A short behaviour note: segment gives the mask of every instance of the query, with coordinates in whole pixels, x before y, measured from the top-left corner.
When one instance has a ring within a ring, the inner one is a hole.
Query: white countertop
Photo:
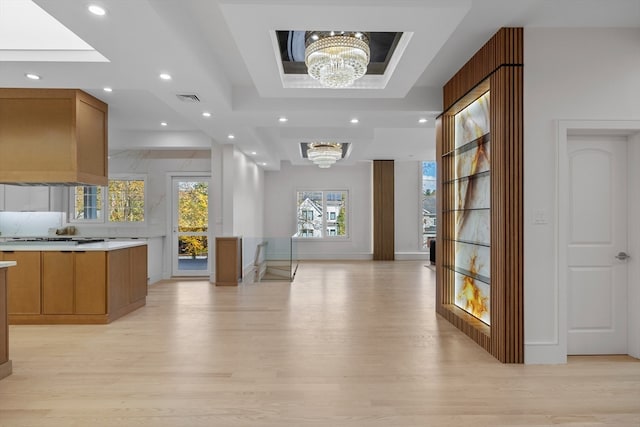
[[[26,242],[0,243],[0,251],[72,251],[76,252],[83,251],[110,251],[132,247],[146,245],[147,241],[126,240],[128,241],[110,241],[81,244],[75,244],[75,242]]]
[[[0,261],[0,269],[9,267],[14,266],[15,266],[18,264],[14,261]]]

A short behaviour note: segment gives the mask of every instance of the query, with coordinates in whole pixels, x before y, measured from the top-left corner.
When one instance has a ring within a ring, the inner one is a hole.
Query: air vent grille
[[[200,102],[200,101],[199,97],[195,94],[176,94],[177,98],[183,102],[196,103]]]

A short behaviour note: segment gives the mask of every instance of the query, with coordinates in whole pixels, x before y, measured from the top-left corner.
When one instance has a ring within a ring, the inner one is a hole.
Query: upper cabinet
[[[29,184],[72,184],[107,185],[108,168],[107,159],[107,139],[108,105],[82,91],[73,89],[12,89],[0,88],[0,183]]]
[[[60,212],[64,211],[63,194],[65,187],[55,186],[28,186],[0,185],[0,210],[17,212],[22,211],[51,211]]]

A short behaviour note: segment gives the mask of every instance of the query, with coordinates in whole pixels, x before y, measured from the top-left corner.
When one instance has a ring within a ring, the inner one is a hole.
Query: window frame
[[[121,174],[113,174],[109,175],[108,181],[142,181],[144,186],[143,201],[143,217],[142,221],[112,221],[109,219],[110,215],[108,200],[109,185],[105,186],[91,186],[101,188],[102,212],[102,217],[94,219],[75,219],[76,208],[75,203],[76,187],[87,187],[83,185],[74,186],[70,187],[68,195],[69,199],[68,216],[68,223],[92,225],[106,225],[131,226],[138,226],[146,224],[148,212],[148,182],[146,174]]]
[[[346,241],[350,240],[350,222],[351,218],[350,205],[351,190],[347,188],[302,188],[294,190],[294,233],[292,237],[300,241]],[[321,236],[317,237],[302,235],[298,228],[298,195],[302,192],[322,192],[322,217]],[[327,193],[345,193],[345,198],[344,207],[346,216],[345,225],[345,235],[339,236],[336,229],[336,235],[329,235],[328,229],[329,221],[333,222],[337,220],[338,215],[336,215],[336,220],[329,220],[329,213],[327,210]]]

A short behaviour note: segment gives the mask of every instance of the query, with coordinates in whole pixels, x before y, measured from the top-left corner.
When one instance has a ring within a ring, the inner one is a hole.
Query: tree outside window
[[[178,208],[178,222],[179,232],[208,232],[208,182],[195,181],[193,182],[181,182],[179,187]],[[183,234],[180,238],[180,253],[187,254],[194,258],[208,253],[208,247],[207,236],[199,235],[191,236]]]
[[[73,203],[70,216],[71,221],[86,222],[105,222],[105,216],[108,222],[121,223],[134,223],[143,222],[145,218],[145,179],[110,179],[107,187],[93,186],[74,186],[72,197]]]

